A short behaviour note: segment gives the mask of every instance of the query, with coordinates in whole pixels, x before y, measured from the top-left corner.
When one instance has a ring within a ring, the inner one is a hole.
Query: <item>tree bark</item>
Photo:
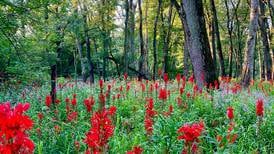
[[[77,36],[76,37],[76,45],[79,55],[81,66],[81,73],[83,81],[84,82],[86,82],[87,78],[86,73],[85,60],[84,60],[85,58],[83,56],[83,48],[81,42]]]
[[[228,73],[229,77],[232,77],[233,59],[233,51],[234,53],[233,44],[233,37],[232,39],[233,26],[232,21],[233,19],[230,14],[230,10],[229,7],[228,2],[229,1],[225,0],[226,11],[227,19],[227,28],[229,36],[229,71]]]
[[[131,61],[135,59],[134,56],[135,58],[135,14],[136,4],[134,4],[133,0],[129,0],[129,50],[130,52],[128,57],[131,57],[129,58],[130,62],[129,60],[129,65],[133,62],[135,61]]]
[[[156,15],[154,22],[153,37],[153,77],[154,81],[156,79],[157,69],[158,68],[157,65],[157,38],[156,40],[157,34],[157,27],[159,16],[162,3],[162,0],[158,0],[158,5]]]
[[[125,37],[124,42],[124,59],[125,69],[125,73],[129,74],[128,73],[128,58],[129,40],[128,42],[129,30],[128,26],[129,22],[128,24],[129,20],[128,22],[129,18],[129,4],[128,0],[125,0],[125,14],[126,12],[125,19],[125,26],[124,33]]]
[[[193,66],[195,79],[199,89],[202,89],[205,83],[209,84],[213,84],[217,78],[214,65],[213,60],[211,56],[209,43],[207,34],[206,30],[206,26],[204,17],[203,6],[202,0],[182,0],[181,9],[179,5],[176,0],[172,0],[180,16],[180,18],[183,23],[186,34],[186,37],[189,51],[191,60]]]
[[[242,73],[242,85],[245,87],[249,86],[251,80],[253,80],[253,76],[252,73],[254,65],[253,64],[255,47],[256,35],[257,30],[258,26],[258,16],[259,0],[251,0],[250,14],[250,18],[249,31],[247,40],[246,44],[244,61]]]
[[[163,11],[161,11],[161,15],[163,27],[164,40],[163,49],[164,58],[163,63],[163,72],[166,73],[168,72],[168,64],[169,50],[169,46],[171,31],[172,23],[171,23],[173,11],[172,13],[173,5],[173,3],[170,3],[167,22],[167,27],[165,27],[165,23],[163,15]]]
[[[94,82],[94,67],[93,63],[91,59],[91,53],[90,42],[90,38],[88,32],[88,28],[87,21],[88,19],[86,14],[87,12],[86,6],[84,6],[83,18],[84,22],[84,32],[85,38],[86,48],[87,58],[89,65],[89,71],[90,83],[93,84]]]
[[[139,66],[139,72],[142,72],[139,74],[139,78],[142,78],[145,73],[146,75],[146,73],[145,66],[144,68],[146,62],[144,61],[145,59],[145,52],[146,52],[144,47],[143,32],[143,23],[142,18],[143,20],[142,15],[142,9],[141,0],[138,0],[139,16],[140,20],[139,25],[139,30],[140,46],[140,51]]]
[[[268,34],[267,29],[268,31],[268,25],[267,18],[265,16],[265,3],[261,0],[259,0],[260,11],[259,24],[261,35],[263,47],[264,58],[265,74],[266,75],[265,77],[268,81],[271,80],[272,80],[272,59],[270,53],[269,37]]]
[[[215,5],[214,0],[210,0],[210,4],[213,15],[213,23],[214,31],[213,31],[216,36],[216,42],[217,48],[219,59],[221,74],[221,76],[226,76],[225,70],[224,59],[222,49],[220,36],[219,27],[217,13]]]

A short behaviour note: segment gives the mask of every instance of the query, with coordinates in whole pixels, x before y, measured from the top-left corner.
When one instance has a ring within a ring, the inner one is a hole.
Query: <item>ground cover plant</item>
[[[56,90],[57,98],[54,103],[49,93],[49,85],[26,88],[19,93],[15,91],[17,97],[11,94],[1,92],[0,117],[0,153],[127,153],[131,154],[146,153],[265,153],[273,153],[273,82],[254,82],[246,89],[242,88],[237,82],[230,78],[221,78],[219,84],[216,80],[215,85],[209,85],[208,88],[199,89],[194,80],[193,75],[189,78],[179,75],[174,79],[169,79],[166,73],[163,79],[154,81],[140,80],[133,78],[129,79],[126,74],[123,78],[115,78],[108,81],[99,80],[93,85],[80,82],[60,82]]]

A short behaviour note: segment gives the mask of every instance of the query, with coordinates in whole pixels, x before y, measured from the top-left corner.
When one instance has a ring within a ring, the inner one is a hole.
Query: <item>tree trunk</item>
[[[183,61],[184,59],[183,64],[184,62],[183,67],[184,65],[183,73],[185,77],[189,77],[191,75],[189,74],[190,68],[190,63],[189,61],[190,57],[188,47],[187,40],[185,39],[184,44],[184,57]],[[186,32],[184,32],[184,38],[187,38],[186,37]]]
[[[164,41],[163,50],[164,55],[163,68],[163,72],[166,73],[168,72],[168,64],[169,50],[169,46],[171,31],[172,24],[171,22],[172,16],[173,12],[172,14],[173,5],[174,4],[170,3],[168,15],[167,24],[167,28],[163,25],[165,25],[165,23],[163,15],[163,11],[161,11],[162,22],[163,26]]]
[[[157,38],[156,40],[157,34],[157,28],[158,20],[159,16],[162,3],[162,0],[158,0],[158,5],[156,15],[154,22],[153,37],[153,77],[154,81],[156,79],[157,69],[158,68],[157,65],[158,61],[157,63]]]
[[[232,39],[233,26],[232,21],[233,19],[230,14],[230,10],[229,7],[228,2],[229,1],[225,0],[226,13],[227,17],[227,28],[229,36],[229,71],[228,73],[229,77],[232,77],[233,59],[233,51],[234,53],[233,44],[233,37]]]
[[[128,57],[130,57],[129,65],[133,62],[135,61],[131,61],[135,59],[135,33],[134,35],[135,31],[135,14],[136,4],[134,4],[133,0],[129,0],[129,50],[130,52]]]
[[[220,36],[219,27],[217,13],[215,5],[214,0],[210,0],[210,4],[213,15],[213,24],[214,30],[213,32],[215,33],[216,37],[217,48],[218,52],[220,67],[221,72],[221,76],[226,76],[225,69],[223,54],[222,49]]]
[[[259,25],[261,34],[261,38],[263,46],[264,64],[266,70],[265,73],[266,77],[264,77],[268,80],[272,80],[272,59],[270,53],[270,51],[269,38],[267,30],[268,30],[268,25],[267,18],[265,16],[265,3],[260,0],[259,1],[260,10]]]
[[[144,61],[145,63],[144,67],[146,71],[148,77],[149,73],[149,38],[148,27],[149,29],[148,20],[148,0],[146,0],[145,3],[145,28],[146,26],[145,31],[145,52],[146,50],[145,54],[144,58],[145,57]]]
[[[242,84],[245,88],[246,87],[250,84],[251,79],[252,81],[253,79],[252,73],[253,69],[254,52],[255,48],[256,34],[258,26],[258,14],[259,0],[251,0],[250,15],[250,20],[248,37],[247,39],[245,51],[245,55],[242,73]]]
[[[87,78],[86,73],[85,60],[84,60],[85,58],[83,56],[83,48],[81,42],[81,40],[80,42],[78,36],[76,39],[76,46],[79,53],[80,60],[81,66],[81,71],[83,82],[86,82]]]
[[[139,73],[139,78],[142,78],[146,73],[145,66],[144,68],[144,63],[147,63],[144,61],[145,57],[145,50],[144,46],[143,33],[143,25],[142,25],[143,23],[142,18],[143,20],[142,15],[142,9],[141,0],[138,0],[139,16],[140,20],[139,25],[139,30],[140,46],[140,52],[139,65],[139,69],[140,75]]]
[[[191,60],[193,66],[195,79],[199,89],[202,89],[205,83],[209,84],[213,84],[215,80],[217,80],[215,69],[213,62],[213,60],[211,56],[209,43],[206,28],[203,9],[203,5],[202,0],[195,0],[197,1],[189,0],[182,0],[182,4],[181,2],[182,7],[181,9],[177,6],[179,6],[176,1],[172,1],[176,3],[175,6],[181,17],[180,17],[183,22],[184,28],[186,33],[186,37],[189,51]]]
[[[128,55],[129,43],[128,39],[129,31],[128,24],[129,20],[128,22],[129,18],[129,5],[128,0],[125,0],[125,14],[126,12],[125,21],[125,26],[124,33],[125,37],[124,42],[124,59],[125,69],[125,73],[129,74],[128,73]]]

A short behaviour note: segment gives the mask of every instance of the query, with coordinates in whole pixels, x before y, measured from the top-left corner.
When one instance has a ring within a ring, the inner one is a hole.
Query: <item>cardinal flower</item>
[[[227,110],[227,116],[231,121],[234,117],[234,115],[233,110],[235,110],[231,107],[228,107]]]
[[[126,152],[126,154],[142,154],[143,150],[140,146],[134,146],[132,150]]]
[[[256,102],[256,115],[259,116],[263,116],[264,112],[264,103],[262,99],[258,99]]]
[[[52,100],[51,96],[49,95],[47,95],[45,101],[46,106],[49,107],[51,106]]]
[[[164,100],[164,102],[167,98],[167,90],[163,88],[161,88],[159,92],[159,98],[160,100]]]

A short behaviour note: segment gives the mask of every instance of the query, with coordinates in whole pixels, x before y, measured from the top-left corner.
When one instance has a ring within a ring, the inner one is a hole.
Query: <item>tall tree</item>
[[[167,20],[167,23],[165,23],[164,18],[163,11],[161,11],[161,17],[163,25],[164,42],[163,47],[164,60],[163,63],[163,72],[166,73],[168,72],[168,63],[169,59],[168,61],[169,55],[169,46],[171,33],[172,23],[173,7],[173,3],[170,3],[169,8]],[[166,25],[168,26],[165,26]]]
[[[145,60],[144,62],[146,54],[145,55],[145,51],[146,53],[144,45],[143,32],[143,23],[142,19],[143,21],[142,12],[142,7],[141,0],[138,0],[139,16],[140,19],[139,24],[139,30],[140,46],[140,51],[139,66],[139,78],[142,78],[146,73],[146,69],[147,67],[145,66],[147,62]]]
[[[154,22],[153,35],[153,79],[156,79],[157,69],[158,68],[157,65],[158,61],[157,60],[157,38],[156,40],[157,34],[157,28],[159,17],[160,11],[162,4],[162,0],[158,0],[158,3],[156,15]]]
[[[272,59],[270,53],[270,49],[269,36],[267,30],[268,32],[268,23],[267,18],[265,14],[266,5],[264,1],[263,0],[259,0],[260,12],[259,20],[259,24],[261,35],[263,47],[264,58],[265,74],[266,76],[264,77],[268,80],[271,80],[272,78]],[[262,71],[264,71],[263,69]]]
[[[210,4],[212,12],[213,18],[213,30],[214,28],[213,32],[214,34],[212,35],[216,35],[216,42],[218,53],[220,66],[221,74],[222,76],[226,76],[225,69],[223,53],[222,48],[221,42],[219,29],[219,25],[218,20],[217,13],[214,0],[210,0]]]
[[[249,31],[245,49],[245,54],[243,67],[242,74],[242,82],[243,86],[247,87],[250,83],[251,80],[253,80],[253,76],[252,73],[254,65],[253,65],[255,46],[256,38],[256,34],[258,26],[259,10],[259,0],[251,0],[250,11],[250,18]]]
[[[228,74],[231,78],[232,77],[233,65],[233,55],[234,51],[233,44],[233,39],[232,35],[233,29],[233,18],[230,12],[230,7],[231,9],[230,5],[232,5],[228,3],[228,0],[225,0],[226,13],[227,19],[227,28],[229,36],[229,69]]]
[[[129,64],[128,60],[129,56],[128,58],[129,46],[129,40],[128,42],[129,30],[128,26],[129,24],[129,4],[128,0],[125,0],[125,20],[124,37],[125,37],[124,40],[124,61],[125,73],[128,73],[128,62]]]
[[[205,81],[208,84],[213,83],[217,78],[215,69],[211,55],[207,32],[206,30],[206,26],[204,17],[203,4],[202,0],[195,0],[197,1],[189,0],[182,0],[181,6],[174,0],[172,0],[175,4],[176,9],[183,20],[184,30],[185,28],[187,42],[191,60],[193,66],[195,78],[198,86],[201,89],[204,85]]]

